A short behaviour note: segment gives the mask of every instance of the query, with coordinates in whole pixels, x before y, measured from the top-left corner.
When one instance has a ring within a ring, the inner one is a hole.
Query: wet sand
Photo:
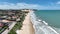
[[[34,30],[33,25],[30,20],[30,17],[29,12],[25,18],[24,22],[23,23],[23,27],[21,29],[19,34],[35,34]]]

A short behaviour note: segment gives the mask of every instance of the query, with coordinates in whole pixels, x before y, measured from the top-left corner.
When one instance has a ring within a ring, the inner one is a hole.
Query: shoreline
[[[28,12],[27,17],[26,15],[24,22],[23,20],[23,24],[21,30],[18,30],[20,31],[16,34],[35,34],[35,33],[32,22],[31,22],[30,18],[30,14]]]
[[[40,34],[39,31],[42,33],[43,32],[46,33],[46,34],[51,33],[52,34],[52,33],[59,34],[57,31],[54,30],[51,26],[48,25],[48,23],[46,23],[46,22],[39,19],[39,20],[36,19],[36,15],[33,12],[31,13],[31,21],[33,24],[35,31],[36,34],[38,33]],[[37,28],[39,29],[37,30]],[[41,32],[41,31],[43,31]],[[45,24],[45,25],[44,25]],[[38,30],[39,30],[39,31]],[[37,31],[38,31],[38,32]]]

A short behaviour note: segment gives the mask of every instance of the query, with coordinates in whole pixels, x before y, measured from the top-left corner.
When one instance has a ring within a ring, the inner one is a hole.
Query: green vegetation
[[[25,15],[22,15],[22,18],[20,18],[21,20],[17,22],[10,32],[7,34],[16,34],[16,30],[20,30],[23,24],[22,24],[25,18]]]
[[[7,34],[16,34],[16,30],[20,30],[23,24],[22,24],[24,20],[26,15],[24,14],[29,13],[24,11],[18,10],[14,10],[10,9],[12,10],[0,10],[0,15],[1,17],[0,18],[5,19],[3,20],[15,21],[17,22],[10,32]],[[9,29],[8,27],[10,26],[4,26],[4,28],[3,26],[1,30],[0,28],[0,32],[4,31],[4,30]],[[15,19],[19,19],[20,17],[20,21]],[[28,9],[27,8],[27,10],[28,10]],[[4,17],[5,16],[7,17]],[[15,17],[17,18],[14,18]],[[2,33],[0,33],[0,34],[1,34]]]
[[[0,33],[2,33],[6,28],[7,30],[8,26],[5,26],[0,29]]]

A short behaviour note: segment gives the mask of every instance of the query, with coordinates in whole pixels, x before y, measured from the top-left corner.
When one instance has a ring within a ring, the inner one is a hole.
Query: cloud
[[[2,2],[4,3],[0,3],[0,9],[26,9],[24,8],[29,9],[36,9],[45,10],[56,9],[60,9],[60,7],[52,6],[45,6],[37,4],[32,4],[22,3],[18,3],[14,4],[14,3]]]
[[[38,9],[39,5],[33,4],[21,3],[15,3],[17,4],[10,3],[4,2],[6,3],[0,4],[0,9],[21,9],[25,8],[30,9],[34,9],[34,8]]]
[[[59,1],[55,4],[60,4],[60,1]]]

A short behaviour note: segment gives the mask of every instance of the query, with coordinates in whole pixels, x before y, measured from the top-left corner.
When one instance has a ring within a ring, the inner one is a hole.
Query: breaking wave
[[[32,23],[35,30],[35,34],[56,34],[60,34],[59,32],[60,32],[60,30],[58,30],[58,29],[53,27],[52,29],[52,27],[47,24],[49,23],[46,23],[46,22],[42,20],[37,18],[33,10],[32,12],[31,10],[30,14],[30,18]]]

